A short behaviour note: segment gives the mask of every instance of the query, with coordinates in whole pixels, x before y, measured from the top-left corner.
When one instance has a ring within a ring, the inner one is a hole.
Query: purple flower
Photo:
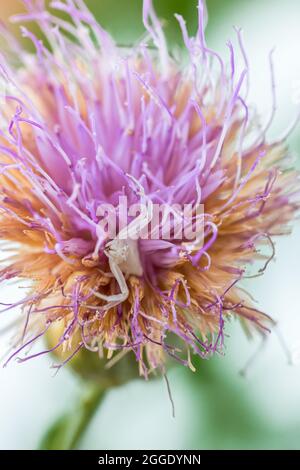
[[[0,273],[2,281],[31,279],[31,291],[22,301],[3,306],[2,312],[21,305],[24,316],[24,326],[19,346],[6,361],[18,356],[42,335],[54,335],[58,339],[50,350],[25,356],[21,361],[52,351],[65,351],[69,360],[83,347],[114,360],[133,350],[142,375],[163,366],[167,354],[193,369],[190,351],[206,358],[223,347],[225,322],[233,315],[239,317],[244,327],[267,331],[273,320],[252,306],[251,298],[237,285],[255,261],[260,261],[259,274],[263,272],[274,255],[273,237],[287,231],[287,225],[299,208],[299,190],[295,172],[287,169],[285,137],[270,143],[266,137],[274,114],[264,126],[255,112],[247,106],[248,66],[240,31],[237,35],[245,64],[241,75],[235,68],[235,51],[229,43],[229,65],[206,45],[204,31],[205,15],[203,1],[199,1],[199,27],[195,38],[189,37],[182,17],[176,15],[186,48],[178,63],[169,54],[164,34],[150,0],[144,0],[143,17],[148,37],[135,47],[126,49],[117,46],[107,32],[102,29],[81,0],[52,1],[51,12],[45,9],[42,2],[24,1],[29,12],[14,18],[22,23],[36,20],[47,40],[47,46],[23,26],[23,36],[33,41],[36,53],[30,54],[4,31],[9,51],[0,63],[2,96],[0,145],[1,241],[13,251]],[[121,198],[131,208],[138,205],[136,213],[124,214],[119,203]],[[53,15],[53,9],[66,13],[70,22]],[[186,230],[178,237],[178,228],[183,226]],[[258,249],[264,247],[272,254],[264,254]],[[162,210],[154,221],[157,208]]]

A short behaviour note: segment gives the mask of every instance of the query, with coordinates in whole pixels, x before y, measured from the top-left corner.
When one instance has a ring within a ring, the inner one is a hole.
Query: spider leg
[[[127,284],[124,276],[120,268],[116,262],[115,262],[111,256],[109,259],[109,263],[111,271],[115,278],[117,282],[121,292],[118,294],[108,296],[104,295],[92,290],[93,293],[96,297],[109,302],[102,308],[106,311],[118,305],[127,299],[129,292]]]

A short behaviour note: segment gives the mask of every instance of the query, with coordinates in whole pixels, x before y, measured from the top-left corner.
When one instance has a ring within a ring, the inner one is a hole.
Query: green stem
[[[85,395],[81,400],[78,408],[66,415],[58,419],[50,428],[44,437],[39,448],[46,450],[68,450],[77,448],[87,429],[93,417],[104,397],[107,389],[108,388],[93,384],[89,386]]]
[[[100,359],[98,355],[83,348],[72,360],[69,364],[73,371],[83,379],[81,383],[81,389],[83,389],[83,395],[81,399],[77,401],[73,411],[67,413],[59,418],[50,428],[42,440],[40,448],[50,450],[64,450],[77,448],[86,430],[105,395],[106,391],[124,384],[131,380],[139,377],[136,361],[134,356],[128,354],[119,362],[109,369],[105,369],[105,359]],[[52,343],[49,339],[49,346],[53,347]]]
[[[104,397],[107,389],[101,389],[100,387],[94,386],[86,397],[83,398],[82,405],[78,419],[78,425],[74,428],[72,437],[70,441],[69,449],[76,449],[81,440],[85,433],[93,417]]]

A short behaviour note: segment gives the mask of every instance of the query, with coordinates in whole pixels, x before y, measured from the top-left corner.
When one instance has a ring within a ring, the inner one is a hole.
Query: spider
[[[121,293],[110,295],[105,295],[93,290],[94,295],[108,303],[102,308],[105,312],[123,302],[128,298],[129,292],[126,280],[131,274],[139,277],[143,275],[143,269],[139,254],[138,241],[139,235],[144,228],[147,227],[153,216],[153,203],[150,201],[142,206],[141,214],[123,228],[116,237],[105,245],[104,253],[108,258],[111,275],[116,279]],[[140,189],[141,200],[145,197],[144,188],[136,181],[135,181]]]

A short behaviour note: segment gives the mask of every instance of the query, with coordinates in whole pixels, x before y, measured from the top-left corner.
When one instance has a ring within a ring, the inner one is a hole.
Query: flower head
[[[21,302],[4,305],[2,312],[21,305],[25,322],[19,345],[7,360],[17,357],[37,339],[53,329],[60,329],[59,341],[50,350],[65,349],[71,358],[83,347],[115,361],[128,352],[134,351],[142,375],[163,366],[167,354],[193,369],[190,351],[206,358],[223,347],[225,322],[232,316],[237,316],[248,330],[254,328],[266,333],[273,320],[252,305],[251,298],[237,285],[255,262],[260,260],[259,275],[274,255],[273,237],[287,231],[287,225],[299,207],[295,172],[288,170],[285,162],[288,154],[284,137],[269,143],[267,135],[274,113],[263,126],[258,116],[247,104],[248,64],[239,30],[240,53],[244,59],[244,69],[239,75],[235,66],[236,53],[230,43],[228,65],[206,45],[204,32],[205,14],[203,1],[199,1],[199,27],[195,37],[189,37],[183,18],[177,15],[186,49],[179,62],[170,57],[162,28],[149,0],[144,0],[142,16],[148,35],[134,48],[119,48],[97,22],[81,0],[53,1],[48,12],[40,2],[24,1],[29,12],[14,19],[23,23],[36,20],[47,40],[47,46],[23,25],[22,34],[33,42],[35,54],[28,53],[6,33],[8,54],[1,58],[2,120],[0,139],[0,204],[1,216],[0,237],[12,252],[0,272],[2,281],[31,279],[31,291]],[[125,219],[120,206],[120,198],[130,207],[137,205],[141,209]],[[70,22],[52,13],[53,9],[66,13]],[[26,355],[21,361],[50,351]],[[186,230],[178,237],[177,228],[184,226]],[[156,207],[162,208],[158,217],[154,218]]]

